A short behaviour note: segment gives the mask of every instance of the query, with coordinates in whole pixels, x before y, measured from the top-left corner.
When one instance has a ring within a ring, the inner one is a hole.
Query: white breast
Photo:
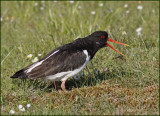
[[[90,56],[88,54],[87,50],[83,50],[84,54],[86,55],[86,60],[85,63],[80,67],[79,68],[72,71],[62,72],[61,73],[58,73],[54,75],[48,76],[48,77],[46,77],[47,80],[54,80],[60,78],[61,81],[64,81],[67,80],[69,77],[71,77],[77,74],[78,73],[87,65],[90,59]],[[60,78],[60,77],[63,77],[63,78]],[[64,77],[63,77],[64,76]]]

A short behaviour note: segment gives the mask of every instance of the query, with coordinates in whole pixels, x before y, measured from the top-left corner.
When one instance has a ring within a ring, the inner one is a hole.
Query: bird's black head
[[[93,56],[100,48],[102,48],[108,46],[112,48],[114,50],[123,55],[122,53],[117,50],[107,43],[108,41],[124,45],[129,46],[123,43],[118,42],[113,40],[108,37],[108,33],[104,31],[97,31],[95,32],[90,35],[86,37],[90,46],[87,47],[92,49]]]
[[[92,43],[94,46],[95,47],[98,49],[99,49],[106,46],[106,45],[108,38],[108,33],[104,31],[97,31],[93,33],[87,37],[90,42],[92,42]]]

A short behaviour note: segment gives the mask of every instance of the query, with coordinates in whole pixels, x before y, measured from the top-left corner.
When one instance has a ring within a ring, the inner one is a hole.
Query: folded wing
[[[58,74],[56,73],[71,71],[80,67],[84,64],[86,59],[86,55],[82,52],[84,51],[77,50],[73,50],[69,49],[67,50],[58,50],[49,55],[38,62],[26,68],[26,72],[29,78],[33,78],[34,79],[48,76]]]

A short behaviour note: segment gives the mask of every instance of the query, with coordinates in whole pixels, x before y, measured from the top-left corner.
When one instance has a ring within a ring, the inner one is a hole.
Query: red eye
[[[106,37],[104,35],[100,37],[104,39]]]

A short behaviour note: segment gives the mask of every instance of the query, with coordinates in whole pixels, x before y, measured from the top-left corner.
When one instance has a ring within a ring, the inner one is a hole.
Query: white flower
[[[138,36],[142,35],[141,34],[142,28],[140,27],[136,29],[137,35]]]
[[[155,59],[157,58],[153,57],[153,61],[157,60]]]
[[[122,35],[126,35],[128,34],[124,31],[123,30]]]
[[[21,109],[23,108],[23,105],[19,105],[18,108]]]
[[[20,108],[20,111],[24,112],[25,110],[24,106],[21,110]]]
[[[32,59],[32,62],[37,62],[38,61],[38,57],[35,57],[33,61]]]
[[[24,112],[25,110],[25,108],[21,105],[18,106],[18,107],[20,111]]]
[[[10,110],[9,114],[10,113],[11,114],[15,114],[15,111],[14,110]]]
[[[100,3],[99,6],[101,7],[105,4],[102,3]]]
[[[155,12],[154,8],[152,11],[153,15]]]
[[[41,56],[43,54],[38,54],[38,56]]]
[[[31,108],[31,104],[27,104],[28,109],[30,106]]]
[[[73,1],[68,1],[72,4],[75,2]]]
[[[95,11],[91,11],[91,14],[94,15],[97,13]]]
[[[143,8],[144,7],[140,5],[138,6],[137,7],[138,10],[142,10]]]
[[[44,10],[44,7],[40,7],[40,10]]]
[[[83,7],[79,6],[77,7],[80,9]]]
[[[36,6],[39,4],[37,3],[33,4]]]
[[[127,9],[126,14],[129,14],[130,12],[130,10],[128,10]]]
[[[3,19],[1,16],[1,21],[2,23]]]
[[[54,2],[57,2],[57,0],[54,0]]]
[[[141,32],[137,32],[137,36],[140,36],[141,34]]]
[[[136,32],[141,32],[142,30],[142,28],[140,27],[136,29]]]
[[[127,8],[128,6],[128,4],[125,4],[124,7]]]
[[[29,59],[34,55],[30,54],[26,57]]]

